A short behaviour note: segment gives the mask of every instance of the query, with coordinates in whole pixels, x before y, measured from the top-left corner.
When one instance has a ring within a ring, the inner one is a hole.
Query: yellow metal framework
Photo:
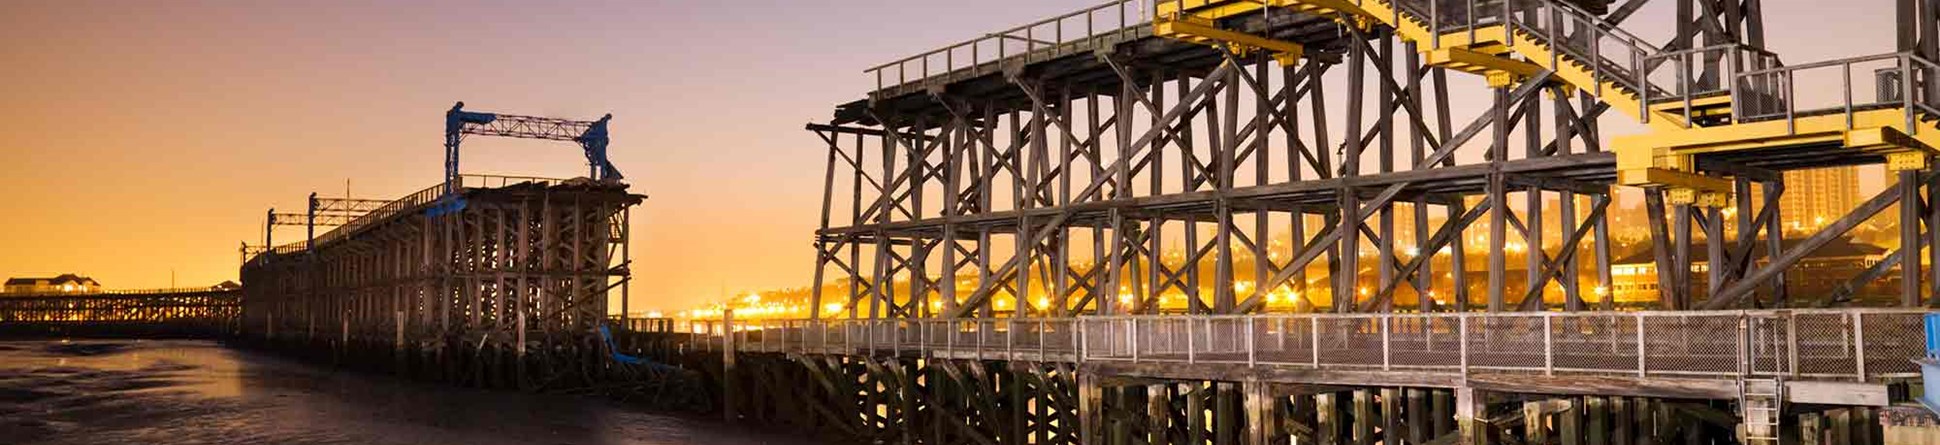
[[[1622,82],[1621,74],[1604,71],[1566,51],[1559,51],[1529,27],[1508,19],[1471,25],[1452,32],[1437,31],[1428,24],[1431,20],[1405,10],[1390,0],[1184,0],[1159,3],[1155,9],[1155,35],[1202,44],[1271,50],[1284,66],[1299,57],[1301,45],[1218,27],[1219,20],[1273,8],[1331,18],[1343,24],[1363,28],[1376,23],[1392,28],[1396,36],[1418,44],[1428,65],[1486,76],[1493,87],[1504,88],[1547,70],[1566,88],[1579,89],[1648,125],[1649,133],[1613,138],[1611,147],[1618,157],[1619,183],[1630,186],[1666,188],[1670,202],[1713,207],[1728,205],[1733,186],[1728,177],[1699,172],[1693,157],[1702,154],[1808,147],[1836,147],[1858,155],[1887,157],[1889,169],[1897,171],[1923,169],[1940,143],[1940,131],[1926,111],[1900,105],[1839,113],[1798,116],[1788,113],[1781,119],[1750,121],[1738,114],[1730,91],[1683,92],[1676,97],[1654,97]],[[1585,12],[1546,0],[1540,5],[1547,14],[1566,14],[1582,23],[1596,22]],[[1651,84],[1638,78],[1646,90]]]

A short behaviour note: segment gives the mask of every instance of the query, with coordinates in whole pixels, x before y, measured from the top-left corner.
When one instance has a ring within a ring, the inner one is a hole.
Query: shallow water
[[[348,371],[331,370],[205,341],[91,341],[0,341],[0,444],[101,444],[134,443],[191,444],[511,444],[792,445],[809,443],[792,438],[752,433],[730,425],[648,413],[599,399],[455,388]]]

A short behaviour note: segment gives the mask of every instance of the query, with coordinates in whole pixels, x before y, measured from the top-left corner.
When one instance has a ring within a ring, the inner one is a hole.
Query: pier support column
[[[1611,427],[1609,420],[1609,398],[1601,396],[1590,396],[1584,398],[1587,420],[1587,425],[1584,430],[1585,435],[1584,440],[1587,445],[1610,445]]]
[[[1353,441],[1356,445],[1373,445],[1375,441],[1374,431],[1377,424],[1373,403],[1373,391],[1366,389],[1353,390],[1352,427],[1351,425]]]
[[[722,410],[724,419],[729,422],[736,422],[737,416],[735,403],[738,396],[736,370],[736,351],[735,336],[733,330],[733,313],[732,309],[723,310],[722,359],[723,366],[722,391]]]
[[[1146,386],[1147,406],[1147,427],[1148,443],[1152,445],[1166,445],[1170,443],[1169,431],[1172,416],[1171,409],[1171,385],[1163,384],[1152,384]]]
[[[1247,445],[1269,445],[1282,438],[1279,429],[1281,417],[1279,398],[1272,385],[1254,380],[1247,380],[1245,384],[1245,402],[1247,417]]]
[[[1317,428],[1315,435],[1316,441],[1321,444],[1331,445],[1345,443],[1348,436],[1345,432],[1346,412],[1341,406],[1341,392],[1329,392],[1315,395],[1316,415],[1315,421]]]
[[[1821,445],[1823,442],[1822,416],[1818,413],[1806,413],[1798,416],[1799,420],[1797,443],[1799,445]]]
[[[1083,443],[1090,444],[1104,443],[1104,411],[1102,391],[1098,378],[1089,373],[1080,372],[1077,376],[1079,387],[1080,438]]]
[[[1488,426],[1486,420],[1486,393],[1471,387],[1461,387],[1455,389],[1456,420],[1458,424],[1459,432],[1458,445],[1488,445]]]

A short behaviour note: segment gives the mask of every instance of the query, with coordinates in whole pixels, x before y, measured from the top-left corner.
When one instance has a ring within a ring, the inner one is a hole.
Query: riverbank
[[[603,400],[589,398],[455,388],[375,375],[328,369],[202,340],[46,340],[42,341],[0,341],[0,444],[91,444],[114,443],[219,444],[481,444],[799,445],[809,443],[793,438],[755,434],[736,427],[700,420],[655,414]]]

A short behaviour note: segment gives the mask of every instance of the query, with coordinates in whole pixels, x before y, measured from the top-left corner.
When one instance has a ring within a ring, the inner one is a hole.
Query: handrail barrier
[[[1404,370],[1433,373],[1511,372],[1550,375],[1658,376],[1690,378],[1774,378],[1858,381],[1917,376],[1912,359],[1925,355],[1924,309],[1812,309],[1806,310],[1485,313],[1185,315],[1091,316],[1068,318],[758,320],[743,321],[689,320],[687,331],[695,334],[698,349],[719,350],[731,334],[736,351],[855,355],[914,354],[927,357],[1066,362],[1208,363],[1313,369]]]
[[[387,220],[400,214],[415,212],[443,198],[446,185],[441,183],[392,201],[318,236],[313,240],[299,241],[271,248],[267,252],[279,255],[287,255],[305,252],[314,244],[319,246],[343,239],[370,225]],[[523,183],[532,183],[547,186],[563,184],[565,179],[523,176],[489,175],[460,175],[460,189],[475,188],[500,188]],[[249,260],[253,262],[264,256],[259,255]]]
[[[1036,60],[1047,60],[1093,49],[1107,41],[1127,41],[1149,30],[1150,19],[1138,8],[1142,1],[1128,0],[1115,0],[1088,8],[1005,30],[865,69],[876,80],[875,97],[883,97],[887,91],[898,90],[911,85],[925,85],[933,81],[953,82],[1000,71],[1003,63],[1031,63]]]
[[[1902,52],[1849,58],[1745,72],[1735,76],[1733,88],[1734,114],[1742,122],[1785,120],[1791,132],[1796,132],[1796,119],[1800,117],[1833,114],[1844,115],[1847,130],[1853,129],[1856,113],[1880,108],[1897,107],[1903,110],[1906,128],[1909,133],[1918,133],[1917,114],[1940,115],[1940,101],[1933,96],[1940,91],[1931,84],[1940,73],[1940,66],[1911,52]],[[1803,91],[1798,87],[1802,78],[1807,85],[1830,83],[1839,85],[1837,96],[1828,97],[1829,89],[1808,87]]]

